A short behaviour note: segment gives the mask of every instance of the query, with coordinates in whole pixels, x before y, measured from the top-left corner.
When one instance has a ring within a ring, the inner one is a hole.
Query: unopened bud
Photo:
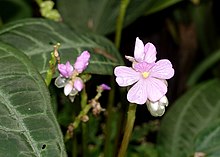
[[[152,102],[148,100],[146,103],[148,109],[152,116],[158,117],[156,116],[161,116],[163,115],[165,111],[165,107],[168,106],[168,100],[166,96],[163,96],[161,99],[155,102]]]
[[[81,118],[81,119],[83,122],[87,122],[89,119],[90,118],[86,115],[83,115]]]
[[[62,88],[63,87],[67,84],[68,81],[69,80],[63,77],[59,76],[55,79],[55,84],[58,88]]]

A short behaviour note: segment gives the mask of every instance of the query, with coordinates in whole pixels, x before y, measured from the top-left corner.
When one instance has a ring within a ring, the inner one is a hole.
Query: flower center
[[[149,72],[142,72],[142,76],[146,79],[149,75]]]

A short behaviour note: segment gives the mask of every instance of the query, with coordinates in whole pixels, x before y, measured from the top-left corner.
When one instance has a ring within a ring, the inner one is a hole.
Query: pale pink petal
[[[114,69],[114,73],[116,77],[116,81],[118,84],[118,85],[123,87],[131,85],[139,80],[141,76],[139,72],[137,72],[131,68],[129,67],[123,66],[119,66]]]
[[[156,63],[154,66],[154,67],[151,68],[150,72],[150,76],[153,77],[161,79],[171,79],[169,78],[173,77],[174,73],[174,68],[173,70],[172,65],[170,61],[166,59],[161,59],[163,60],[160,60],[157,62]]]
[[[84,86],[84,84],[81,78],[77,77],[76,77],[74,81],[74,87],[76,90],[80,92],[83,88]]]
[[[144,45],[142,41],[137,37],[136,39],[134,53],[134,57],[136,61],[140,62],[144,60],[144,54],[145,56],[144,51]]]
[[[66,96],[69,95],[73,88],[72,84],[69,83],[65,85],[64,89],[64,93]]]
[[[148,63],[152,63],[156,61],[156,54],[157,54],[155,46],[151,43],[148,42],[145,46],[144,49],[144,54],[145,52],[144,59],[143,60]]]
[[[140,79],[134,86],[130,88],[127,94],[127,98],[129,102],[138,104],[142,104],[146,103],[148,97],[147,95],[146,80],[142,79]]]
[[[157,101],[164,96],[167,92],[167,87],[165,83],[164,82],[164,81],[154,78],[148,78],[144,81],[146,82],[146,87],[147,91],[148,99],[153,102]]]
[[[82,73],[87,67],[88,66],[90,57],[90,53],[87,51],[83,51],[77,58],[75,64],[74,63],[74,68],[80,73]]]

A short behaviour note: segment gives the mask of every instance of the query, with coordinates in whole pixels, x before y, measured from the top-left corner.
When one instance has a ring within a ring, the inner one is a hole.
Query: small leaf
[[[198,135],[195,140],[195,152],[201,152],[205,154],[206,156],[211,157],[219,157],[220,155],[220,121],[219,121],[210,125],[206,128],[200,133]]]
[[[0,109],[0,143],[1,147],[0,152],[0,156],[5,157],[14,157],[18,156],[27,157],[66,157],[65,149],[60,129],[53,112],[48,90],[42,78],[32,64],[24,54],[18,50],[6,44],[0,43]]]
[[[41,74],[45,74],[49,66],[50,54],[53,50],[53,45],[57,43],[61,44],[59,51],[61,58],[61,62],[65,63],[68,59],[72,65],[75,62],[76,58],[82,51],[87,50],[91,53],[91,58],[90,63],[87,69],[87,72],[95,74],[105,74],[109,75],[113,73],[113,68],[119,64],[123,64],[122,59],[118,51],[115,47],[110,41],[103,37],[93,34],[79,33],[70,29],[64,24],[48,20],[40,19],[26,19],[6,25],[3,29],[0,30],[0,40],[8,44],[12,45],[26,54],[30,58],[32,62],[37,68]]]
[[[174,104],[168,110],[168,111],[162,119],[161,126],[158,137],[158,143],[160,155],[162,157],[187,157],[194,154],[194,140],[199,133],[205,128],[210,125],[214,121],[220,119],[220,103],[219,99],[220,91],[220,80],[213,80],[202,84],[189,91]]]
[[[73,28],[77,30],[86,31],[92,31],[101,34],[107,34],[115,31],[117,18],[119,14],[119,10],[121,1],[119,0],[92,0],[94,1],[88,0],[60,0],[62,1],[57,1],[57,5],[63,19],[65,23],[67,23]],[[164,1],[158,0],[130,0],[126,13],[124,26],[126,26],[133,22],[140,16],[144,14],[144,13],[149,14],[153,12],[159,11],[182,0],[162,0]]]

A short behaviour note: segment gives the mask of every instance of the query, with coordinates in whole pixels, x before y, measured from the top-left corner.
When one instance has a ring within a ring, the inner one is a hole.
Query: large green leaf
[[[65,157],[66,155],[61,132],[58,124],[52,110],[49,94],[43,79],[26,56],[18,50],[0,42],[0,114],[0,157],[15,157],[19,156],[24,157]]]
[[[119,10],[121,2],[120,0],[92,0],[94,1],[88,0],[58,0],[57,2],[58,8],[65,23],[68,23],[72,27],[78,30],[88,31],[92,31],[101,34],[106,34],[110,33],[115,30],[116,26],[117,17],[119,14]],[[137,18],[145,13],[148,14],[158,11],[176,3],[182,0],[130,0],[125,17],[125,21],[124,25],[126,26],[136,20]]]
[[[26,19],[6,25],[3,29],[0,30],[0,40],[8,44],[12,45],[18,49],[22,51],[28,56],[29,56],[35,66],[37,67],[41,74],[43,74],[47,71],[48,67],[48,62],[50,58],[50,54],[53,49],[53,44],[56,44],[57,42],[61,43],[60,54],[61,58],[61,62],[65,63],[68,59],[73,64],[77,56],[84,50],[88,50],[91,54],[91,58],[89,66],[87,70],[88,72],[98,74],[112,74],[114,67],[119,64],[124,64],[118,51],[115,47],[110,41],[103,37],[93,34],[85,34],[79,33],[68,28],[68,27],[61,23],[54,22],[49,20],[37,19]]]
[[[195,153],[194,149],[194,139],[200,132],[214,121],[220,119],[220,97],[219,99],[220,91],[220,80],[213,80],[202,84],[189,91],[174,104],[168,111],[163,118],[161,124],[161,129],[159,133],[158,139],[158,143],[161,157],[187,157]]]
[[[207,157],[219,157],[220,155],[220,121],[216,122],[205,129],[196,137],[195,142],[195,152],[200,152],[204,153]]]

